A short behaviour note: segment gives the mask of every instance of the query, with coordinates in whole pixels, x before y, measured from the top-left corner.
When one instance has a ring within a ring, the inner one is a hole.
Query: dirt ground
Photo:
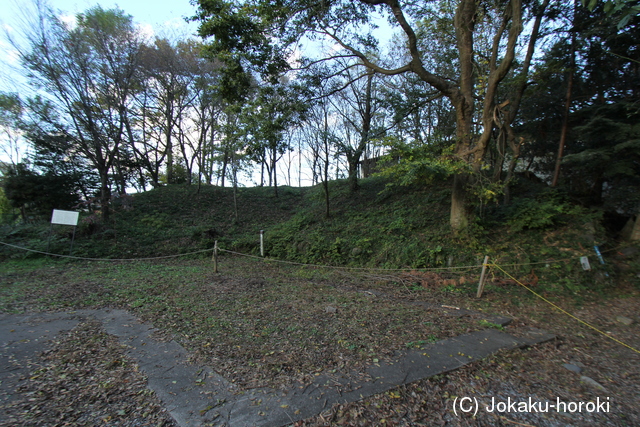
[[[418,382],[347,405],[336,405],[315,417],[294,424],[298,426],[367,426],[371,425],[424,426],[583,426],[592,425],[629,426],[640,425],[640,352],[640,319],[638,311],[640,297],[636,291],[618,292],[618,296],[593,299],[576,304],[574,300],[555,300],[558,304],[579,318],[633,348],[627,348],[534,298],[524,298],[521,293],[496,288],[494,292],[488,291],[481,301],[471,301],[467,295],[452,293],[433,293],[433,304],[491,310],[515,319],[505,330],[515,335],[530,326],[556,334],[557,339],[531,348],[512,350],[470,364],[456,371]],[[8,408],[13,418],[0,422],[1,426],[83,426],[106,425],[129,426],[169,426],[174,424],[158,400],[145,386],[145,379],[114,338],[100,329],[99,325],[88,321],[56,340],[49,351],[42,354],[21,387],[21,397]],[[178,329],[169,329],[168,312],[140,311],[138,315],[165,331],[166,337],[176,339],[192,352],[194,359],[225,358],[220,373],[248,386],[277,383],[311,375],[318,362],[296,350],[294,340],[287,347],[275,349],[286,356],[286,363],[274,364],[263,354],[263,364],[255,355],[242,362],[240,353],[225,356],[222,350],[233,345],[231,341],[214,350],[208,337],[187,336]],[[341,293],[371,291],[393,303],[413,307],[412,301],[425,295],[413,293],[409,287],[378,280],[373,288],[370,282],[331,283]],[[327,347],[314,353],[314,358],[330,357],[336,367],[338,355],[346,369],[368,361],[360,349],[347,349],[343,342],[338,347]],[[446,318],[435,311],[427,321],[434,334],[446,324],[452,324],[438,339],[468,330],[468,319]],[[517,411],[518,406],[505,407],[506,411],[487,411],[493,402],[564,403],[557,409]],[[206,281],[223,293],[242,281],[251,285],[233,289],[267,289],[270,283],[239,278],[232,281]],[[453,410],[463,397],[479,403],[476,415]],[[374,344],[392,350],[407,345],[404,337],[400,340],[376,338]],[[579,402],[606,402],[599,412],[572,411]],[[324,301],[319,301],[317,317],[331,319]],[[88,288],[69,283],[76,290],[74,298]],[[328,286],[324,280],[305,280],[317,286]],[[256,375],[247,381],[252,365]],[[362,328],[373,328],[376,318]],[[316,327],[322,323],[309,317]],[[569,363],[576,373],[563,365]],[[270,309],[279,308],[275,301]],[[338,327],[327,322],[327,328]],[[267,339],[263,345],[273,345]]]

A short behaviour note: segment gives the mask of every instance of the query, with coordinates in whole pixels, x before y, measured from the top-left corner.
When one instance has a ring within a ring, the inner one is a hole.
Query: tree
[[[589,10],[593,12],[598,6],[602,5],[605,13],[610,17],[615,16],[617,20],[617,28],[619,29],[625,27],[632,19],[640,14],[640,4],[638,4],[637,0],[582,0],[583,6],[587,6]]]
[[[358,168],[361,159],[372,139],[376,137],[383,137],[382,133],[375,134],[372,128],[375,124],[374,120],[379,104],[374,99],[376,89],[374,85],[375,74],[373,70],[368,70],[364,79],[364,87],[356,87],[356,83],[354,80],[350,86],[351,94],[344,90],[340,95],[341,100],[348,108],[336,108],[336,112],[342,116],[346,126],[352,127],[358,136],[357,140],[353,143],[349,137],[343,138],[338,143],[338,149],[347,157],[349,187],[352,192],[356,191],[358,187]]]
[[[456,133],[455,156],[467,166],[455,175],[452,192],[450,224],[456,233],[467,228],[470,216],[468,188],[473,174],[479,172],[494,129],[493,114],[497,103],[498,89],[512,66],[523,27],[523,6],[520,0],[493,3],[464,0],[457,0],[455,10],[446,10],[446,2],[400,2],[396,0],[324,1],[294,0],[278,2],[261,1],[231,2],[220,0],[201,0],[196,19],[201,21],[200,34],[204,37],[215,36],[209,43],[210,49],[238,70],[254,65],[268,72],[285,68],[287,56],[292,53],[286,49],[297,44],[303,36],[331,41],[341,48],[316,60],[318,62],[345,56],[359,59],[361,66],[386,76],[413,74],[449,99],[456,113]],[[439,74],[429,59],[431,52],[418,48],[423,42],[420,23],[429,16],[446,17],[453,24],[451,36],[456,48],[456,58],[449,70],[455,70],[455,79]],[[384,17],[400,31],[404,38],[404,58],[399,62],[394,58],[379,59],[369,54],[377,42],[369,29],[376,25],[374,17]],[[476,38],[480,30],[490,46],[489,56],[485,57],[487,74],[478,82],[476,48]],[[481,118],[481,130],[474,129],[474,116],[477,110]]]
[[[71,27],[59,19],[54,12],[38,2],[38,15],[27,36],[28,48],[22,48],[15,43],[20,53],[21,61],[28,70],[32,83],[42,90],[58,113],[59,121],[50,125],[56,127],[58,132],[66,135],[73,141],[75,150],[83,155],[97,171],[100,178],[100,188],[103,219],[109,219],[109,203],[111,191],[111,178],[110,173],[115,166],[123,144],[127,137],[126,131],[129,119],[128,110],[134,92],[138,86],[138,66],[140,47],[142,42],[131,18],[119,9],[105,10],[98,6],[76,16],[77,26]]]
[[[274,194],[278,197],[277,174],[276,165],[286,151],[291,149],[289,141],[284,138],[286,131],[298,123],[305,111],[305,107],[301,101],[299,87],[287,84],[286,79],[273,84],[266,84],[259,87],[255,96],[249,103],[244,106],[243,118],[247,126],[247,132],[250,137],[248,144],[248,153],[265,166],[269,177],[269,186],[274,186]]]
[[[51,172],[41,175],[30,169],[23,163],[19,163],[14,167],[10,168],[7,175],[3,179],[4,193],[12,206],[20,210],[23,220],[27,220],[30,215],[34,215],[45,218],[50,215],[53,209],[72,209],[79,201],[79,194],[75,191],[76,183],[72,175],[57,175]]]
[[[17,94],[0,92],[0,137],[2,140],[2,150],[12,164],[16,164],[21,161],[20,143],[21,139],[22,116],[24,111],[23,103]]]
[[[522,105],[526,105],[520,131],[529,135],[529,157],[539,159],[538,169],[547,175],[552,170],[554,159],[544,155],[552,150],[552,141],[558,141],[565,115],[557,94],[565,94],[571,82],[573,102],[567,116],[566,145],[559,185],[588,206],[597,206],[608,211],[633,215],[640,209],[640,201],[636,193],[640,175],[640,147],[638,143],[640,137],[638,101],[640,92],[637,76],[640,68],[640,57],[637,47],[640,43],[638,28],[640,21],[637,17],[630,19],[626,26],[618,29],[616,16],[608,17],[602,8],[590,12],[585,8],[578,8],[568,36],[557,39],[549,48],[535,71],[543,85],[529,87]],[[571,81],[565,65],[575,55],[575,67]]]
[[[153,102],[150,107],[156,110],[147,116],[151,121],[152,125],[159,129],[159,135],[164,142],[162,158],[166,160],[166,175],[168,183],[173,183],[174,155],[174,150],[179,149],[182,153],[183,159],[188,159],[183,146],[187,133],[182,132],[186,119],[186,110],[191,107],[194,96],[192,88],[198,76],[196,47],[190,42],[179,42],[173,45],[166,39],[156,39],[153,46],[143,48],[142,59],[145,75],[146,90],[150,91]],[[177,138],[178,148],[173,142]],[[187,169],[193,169],[186,164]]]

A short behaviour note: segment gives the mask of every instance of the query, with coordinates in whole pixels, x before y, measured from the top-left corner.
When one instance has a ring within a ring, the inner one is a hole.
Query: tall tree
[[[299,89],[295,86],[287,83],[286,79],[272,84],[266,84],[258,88],[256,95],[244,108],[243,115],[247,125],[247,131],[250,136],[249,145],[249,150],[258,161],[262,162],[268,171],[269,179],[269,185],[274,187],[274,194],[278,197],[277,170],[277,163],[287,151],[291,149],[289,142],[285,137],[286,131],[297,124],[304,113],[305,107],[301,101]]]
[[[111,179],[110,174],[126,136],[127,110],[137,83],[138,60],[142,40],[131,18],[119,9],[105,10],[98,6],[76,16],[76,26],[71,26],[62,21],[53,11],[39,2],[37,20],[26,35],[29,45],[25,48],[18,47],[23,65],[28,68],[32,82],[43,90],[59,113],[61,122],[52,124],[73,140],[76,150],[86,157],[99,174],[102,211],[104,220],[109,219],[109,203],[111,192]]]
[[[19,96],[13,93],[0,93],[0,146],[3,153],[8,157],[11,164],[15,165],[21,161],[23,155],[20,144],[22,132],[22,116],[24,111],[23,104]]]
[[[423,37],[419,25],[426,16],[440,17],[447,12],[440,8],[440,2],[400,2],[396,0],[325,1],[293,0],[274,2],[257,0],[240,2],[229,2],[221,0],[201,0],[196,19],[201,21],[200,34],[205,37],[214,36],[209,49],[221,55],[238,69],[252,65],[263,68],[267,63],[277,69],[286,66],[286,59],[291,53],[285,47],[296,45],[303,36],[331,41],[341,48],[318,60],[349,56],[358,58],[362,66],[386,76],[412,73],[449,99],[456,112],[456,134],[455,155],[467,167],[456,174],[452,191],[450,223],[454,231],[459,232],[466,228],[470,218],[468,188],[473,174],[481,171],[483,159],[488,148],[494,126],[493,118],[499,87],[512,65],[523,26],[523,6],[521,0],[511,0],[497,3],[479,2],[475,0],[458,0],[451,17],[457,60],[448,68],[456,70],[454,79],[439,74],[428,59],[431,52],[419,49]],[[393,58],[380,59],[367,53],[376,45],[374,34],[368,30],[376,26],[375,18],[381,16],[391,22],[404,36],[404,57],[399,62],[396,54]],[[480,30],[491,45],[486,66],[487,73],[480,85],[477,79],[476,39]],[[474,117],[477,109],[481,119],[481,130],[474,129]]]
[[[337,113],[341,115],[346,125],[352,128],[358,136],[353,143],[351,138],[344,138],[338,142],[339,150],[347,157],[349,187],[352,192],[358,190],[358,167],[365,151],[373,138],[383,136],[381,132],[374,134],[375,129],[371,127],[375,125],[374,119],[379,102],[375,101],[376,91],[374,84],[375,72],[369,69],[363,79],[363,84],[359,85],[354,81],[349,87],[350,91],[344,90],[339,96],[345,108],[336,108]]]
[[[555,159],[547,160],[546,154],[553,151],[553,142],[559,140],[559,132],[566,117],[567,122],[565,154],[561,164],[564,171],[557,183],[586,204],[604,206],[606,210],[635,215],[640,209],[637,188],[640,172],[638,168],[640,131],[638,124],[640,89],[638,78],[640,71],[640,57],[637,47],[640,43],[638,28],[640,24],[639,17],[631,18],[626,26],[618,29],[616,16],[608,17],[603,8],[597,8],[590,12],[584,7],[571,12],[570,31],[565,37],[557,38],[547,51],[535,72],[544,85],[532,85],[526,93],[525,109],[520,131],[527,134],[532,143],[528,145],[529,156],[538,162],[538,168],[545,174],[552,173]],[[572,105],[566,116],[562,103],[558,101],[572,84]],[[575,67],[571,81],[565,65],[575,56]]]
[[[147,89],[153,91],[155,114],[148,116],[159,121],[155,124],[161,131],[164,148],[163,156],[166,161],[166,175],[168,184],[173,182],[174,156],[175,147],[174,140],[176,133],[184,137],[180,132],[181,121],[185,111],[188,107],[192,96],[190,88],[197,76],[195,72],[195,63],[189,44],[177,43],[175,46],[166,39],[156,39],[153,46],[143,49],[142,57],[146,76]]]

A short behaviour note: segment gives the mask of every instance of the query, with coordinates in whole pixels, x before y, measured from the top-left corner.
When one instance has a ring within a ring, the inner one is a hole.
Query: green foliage
[[[162,172],[159,176],[159,182],[163,184],[185,184],[189,182],[189,174],[187,169],[182,158],[177,158],[172,167],[172,183],[167,182],[167,174]],[[193,175],[190,180],[194,181],[197,180],[197,176]]]
[[[11,205],[10,200],[5,196],[4,188],[0,187],[0,224],[7,223],[11,222],[14,218],[14,209]]]
[[[580,209],[574,205],[564,200],[562,196],[557,192],[545,192],[533,198],[517,198],[508,209],[507,219],[507,223],[512,231],[516,232],[526,229],[542,229],[560,224],[569,215],[574,215],[580,213]]]
[[[417,184],[426,186],[437,180],[441,181],[454,174],[468,170],[466,163],[457,160],[451,154],[451,150],[446,150],[442,153],[434,152],[433,144],[425,144],[414,142],[409,143],[390,137],[379,142],[388,149],[388,154],[383,157],[380,175],[391,180],[390,184],[404,186]]]
[[[591,11],[593,11],[602,3],[604,11],[608,16],[616,16],[618,21],[617,24],[617,28],[620,29],[628,25],[631,20],[636,16],[640,14],[640,7],[635,0],[582,0],[582,5],[586,7]]]
[[[13,207],[20,209],[24,215],[33,215],[44,217],[50,216],[53,209],[70,209],[79,202],[79,197],[75,190],[76,184],[73,176],[48,174],[40,175],[28,169],[26,165],[20,163],[14,168],[10,169],[7,176],[3,180],[4,193]]]

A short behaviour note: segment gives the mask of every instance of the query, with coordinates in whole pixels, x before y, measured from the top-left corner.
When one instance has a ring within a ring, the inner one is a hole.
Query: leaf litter
[[[494,310],[515,319],[505,330],[516,335],[532,325],[556,334],[557,340],[528,349],[503,352],[450,373],[417,382],[346,405],[337,405],[310,419],[294,424],[298,426],[419,425],[481,426],[486,425],[640,425],[640,410],[636,402],[640,392],[640,366],[638,355],[586,328],[507,284],[499,284],[479,301],[471,298],[473,287],[459,279],[403,276],[375,277],[351,274],[329,274],[233,260],[227,262],[224,274],[214,275],[198,260],[181,265],[147,264],[139,278],[121,266],[115,269],[76,265],[76,275],[31,273],[29,278],[41,284],[36,295],[26,291],[21,297],[3,300],[4,309],[59,309],[82,306],[127,308],[159,329],[158,338],[175,339],[188,349],[194,362],[207,364],[242,389],[264,386],[283,388],[297,380],[307,384],[319,373],[362,371],[369,364],[388,358],[398,351],[486,327],[474,316],[460,316],[442,306]],[[63,397],[79,377],[89,377],[86,389],[88,403],[66,402],[65,409],[45,409],[60,416],[109,417],[110,425],[146,425],[131,406],[119,407],[115,397],[103,412],[92,408],[115,384],[102,390],[92,378],[99,378],[85,370],[59,374],[54,368],[46,370],[47,378],[31,378],[22,393],[37,393],[39,386]],[[587,401],[610,396],[612,412],[595,414],[575,413],[518,414],[481,412],[476,416],[455,416],[452,405],[455,397],[476,397],[487,404],[492,396],[498,399]],[[640,299],[635,291],[630,296],[586,303],[577,310],[572,300],[560,301],[566,308],[639,349],[637,306]],[[135,365],[109,366],[115,360],[124,360],[119,356],[92,350],[92,363],[109,374],[103,384],[118,383],[136,373]],[[585,367],[583,373],[604,386],[608,393],[592,387],[563,367],[563,363],[576,363]],[[161,406],[148,405],[147,416],[158,416],[159,422],[170,422]],[[13,411],[27,421],[28,399]],[[614,319],[621,314],[636,320],[630,325],[622,325]],[[97,324],[84,333],[104,337]],[[74,346],[61,346],[58,350],[74,355]],[[428,299],[430,310],[411,303]],[[39,417],[46,410],[40,407],[29,416]],[[128,371],[128,375],[112,375],[114,369]],[[44,354],[45,362],[53,365],[52,355]],[[151,399],[148,390],[135,396]],[[131,378],[124,388],[139,384]],[[78,283],[88,284],[80,292]],[[114,391],[116,397],[127,393]],[[61,353],[55,357],[66,361]]]
[[[129,427],[138,426],[168,427],[176,425],[153,392],[148,389],[146,378],[138,370],[136,364],[124,354],[125,349],[114,336],[107,334],[98,321],[89,320],[56,338],[52,347],[41,354],[39,362],[31,368],[31,373],[18,384],[18,398],[9,402],[3,409],[8,416],[6,420],[0,420],[0,426],[94,426],[103,425]]]

